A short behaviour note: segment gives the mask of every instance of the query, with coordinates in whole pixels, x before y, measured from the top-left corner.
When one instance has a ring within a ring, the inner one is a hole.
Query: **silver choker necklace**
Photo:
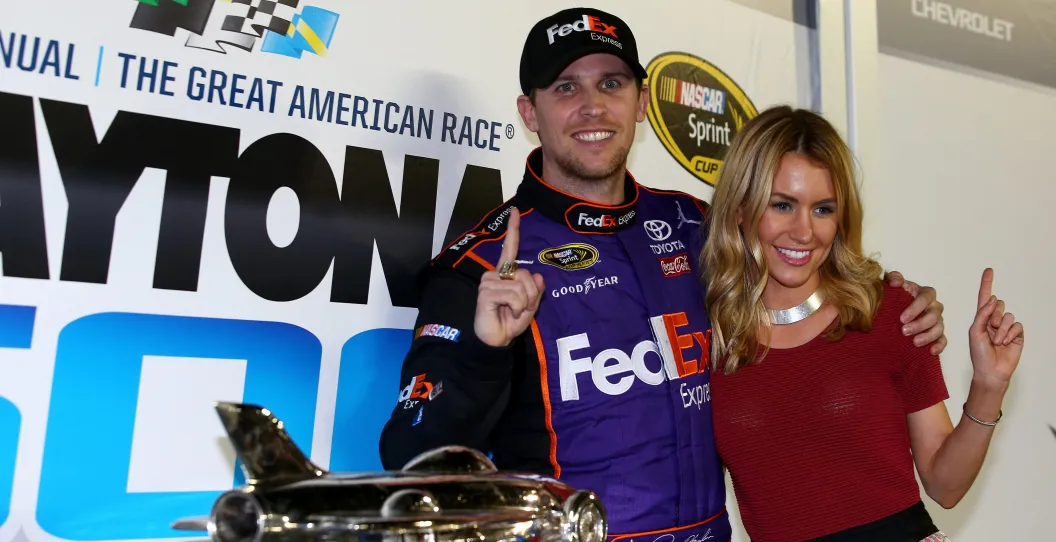
[[[823,296],[818,289],[802,303],[792,308],[775,310],[771,309],[767,309],[771,323],[779,325],[790,324],[801,321],[814,313],[817,309],[821,307],[823,300]]]

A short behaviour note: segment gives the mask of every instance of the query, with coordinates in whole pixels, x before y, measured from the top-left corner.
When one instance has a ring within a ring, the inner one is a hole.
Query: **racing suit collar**
[[[561,191],[542,180],[542,150],[539,146],[528,155],[523,180],[518,188],[517,196],[546,217],[564,224],[577,233],[592,234],[611,234],[634,224],[639,188],[637,183],[631,174],[627,171],[624,185],[625,195],[623,204],[614,206],[595,203]]]

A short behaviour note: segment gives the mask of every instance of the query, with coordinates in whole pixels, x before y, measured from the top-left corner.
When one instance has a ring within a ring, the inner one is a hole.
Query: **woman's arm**
[[[911,447],[918,472],[926,494],[941,506],[948,509],[959,503],[974,482],[983,464],[995,427],[978,424],[963,414],[955,430],[944,403],[939,403],[926,409],[909,414],[907,418]],[[964,411],[984,422],[993,422],[998,419],[1005,390],[991,390],[985,385],[973,381]]]
[[[983,275],[976,318],[969,331],[969,343],[974,372],[973,379],[960,421],[954,429],[944,404],[940,403],[907,416],[911,448],[916,466],[926,493],[944,508],[952,508],[964,497],[976,478],[984,461],[994,430],[993,424],[1001,417],[1001,406],[1012,375],[1018,365],[1023,345],[1023,326],[1009,313],[1005,313],[996,325],[992,319],[1000,302],[990,294],[993,272],[988,268]]]

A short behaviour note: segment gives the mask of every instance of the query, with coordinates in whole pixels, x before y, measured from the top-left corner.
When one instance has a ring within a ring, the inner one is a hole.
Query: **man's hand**
[[[533,275],[523,269],[518,269],[511,279],[502,279],[496,269],[501,269],[504,262],[516,263],[519,245],[519,212],[515,207],[511,211],[502,250],[495,270],[489,271],[483,275],[479,286],[474,325],[474,330],[479,339],[486,344],[496,347],[506,346],[528,328],[538,308],[545,286],[542,276],[537,273]]]
[[[944,307],[942,303],[937,300],[937,294],[935,289],[931,287],[922,287],[913,282],[905,280],[901,273],[893,271],[885,274],[885,280],[893,287],[901,287],[912,295],[915,299],[902,314],[900,319],[903,324],[903,334],[907,336],[914,335],[914,343],[917,347],[931,344],[931,353],[938,356],[947,346],[947,339],[944,334],[944,324],[942,314]],[[995,311],[994,316],[1000,321],[1001,316]],[[998,309],[1003,310],[1003,301]]]

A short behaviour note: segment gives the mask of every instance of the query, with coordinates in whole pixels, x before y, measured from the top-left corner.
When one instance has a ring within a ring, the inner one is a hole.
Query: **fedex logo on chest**
[[[635,386],[658,386],[666,382],[676,382],[690,376],[707,372],[709,367],[711,330],[692,330],[686,312],[680,312],[652,317],[647,320],[655,340],[640,341],[629,353],[619,348],[595,348],[596,354],[590,354],[591,343],[588,332],[557,339],[560,389],[561,402],[580,400],[581,385],[590,385],[607,396],[621,396]],[[694,405],[699,408],[710,399],[709,384],[690,384],[682,382],[679,389],[685,409]],[[579,375],[590,375],[588,380]]]

